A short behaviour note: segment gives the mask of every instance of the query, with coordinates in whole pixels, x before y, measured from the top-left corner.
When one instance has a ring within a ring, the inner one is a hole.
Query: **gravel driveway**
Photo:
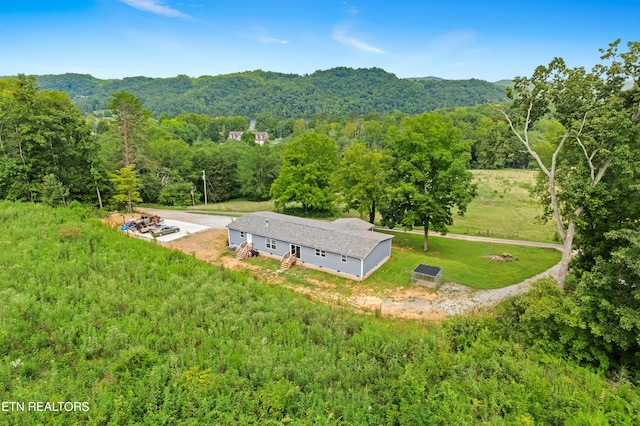
[[[148,208],[138,208],[136,209],[147,214],[160,216],[163,219],[167,219],[190,223],[204,226],[208,228],[218,229],[222,229],[233,220],[233,217],[193,213],[190,213],[182,211],[158,209]]]

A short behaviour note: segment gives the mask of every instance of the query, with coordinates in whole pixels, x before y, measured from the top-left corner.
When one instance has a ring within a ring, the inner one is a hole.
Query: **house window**
[[[326,253],[325,250],[316,249],[315,252],[316,256],[322,257],[326,257]]]
[[[343,254],[342,256],[341,254],[341,262],[346,263],[347,261],[347,256]]]
[[[245,237],[245,233],[244,231],[240,231],[240,237],[243,238]]]
[[[265,238],[265,246],[266,248],[275,250],[276,248],[276,240],[271,238]]]

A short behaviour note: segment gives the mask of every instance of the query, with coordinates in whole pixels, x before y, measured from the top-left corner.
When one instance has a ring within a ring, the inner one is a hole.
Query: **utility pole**
[[[203,182],[204,192],[205,210],[207,207],[207,196],[206,181],[205,170],[202,170],[202,176]]]

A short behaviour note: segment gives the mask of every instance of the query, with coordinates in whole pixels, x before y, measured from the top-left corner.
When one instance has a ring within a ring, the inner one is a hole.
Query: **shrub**
[[[575,303],[574,299],[564,294],[553,279],[543,279],[534,283],[531,291],[525,295],[503,302],[498,316],[503,325],[506,334],[511,334],[515,331],[521,332],[526,341],[534,347],[543,352],[564,358],[568,357],[598,365],[606,369],[609,365],[608,355],[594,344],[593,339],[588,330],[581,307]]]
[[[60,241],[65,241],[75,239],[82,235],[82,231],[80,227],[76,225],[68,225],[60,228],[57,231]]]
[[[192,184],[187,182],[182,182],[180,183],[174,183],[164,186],[160,192],[158,200],[161,204],[172,206],[183,206],[192,204],[191,196]]]

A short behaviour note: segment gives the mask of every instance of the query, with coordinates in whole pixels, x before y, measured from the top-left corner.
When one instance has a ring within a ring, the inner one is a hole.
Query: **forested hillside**
[[[185,112],[201,113],[216,116],[241,115],[247,117],[254,117],[260,114],[267,114],[273,117],[296,117],[365,115],[370,113],[383,114],[398,110],[410,115],[441,108],[468,106],[506,100],[504,86],[479,80],[401,79],[379,68],[367,69],[356,69],[341,67],[306,75],[284,74],[258,70],[218,76],[204,76],[193,78],[183,75],[171,78],[130,77],[119,80],[100,80],[89,75],[73,74],[36,76],[36,82],[43,90],[60,90],[68,93],[75,105],[85,113],[106,109],[112,93],[123,90],[138,96],[155,117],[164,112],[172,116]]]

